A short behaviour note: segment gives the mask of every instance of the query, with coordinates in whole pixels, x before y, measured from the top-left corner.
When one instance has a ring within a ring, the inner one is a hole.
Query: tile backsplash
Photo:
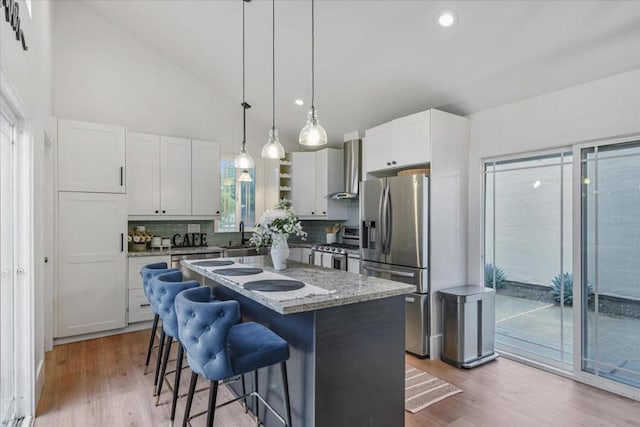
[[[196,220],[184,221],[129,221],[128,226],[128,230],[135,230],[136,226],[144,225],[149,232],[154,236],[158,236],[162,237],[171,238],[176,234],[180,234],[184,235],[187,231],[188,224],[199,224],[201,233],[207,233],[207,243],[209,246],[224,245],[240,243],[240,233],[236,232],[220,233],[214,232],[214,221],[201,221]],[[245,233],[245,237],[250,237],[251,233]]]
[[[187,232],[188,224],[196,224],[200,225],[200,233],[207,233],[207,245],[212,246],[234,244],[240,244],[240,233],[234,232],[216,233],[214,227],[214,221],[198,220],[194,220],[186,221],[182,220],[174,221],[167,220],[165,221],[129,221],[127,230],[134,231],[136,226],[144,225],[149,232],[154,236],[171,238],[176,234],[180,234],[184,236]],[[302,221],[303,230],[308,233],[307,241],[312,242],[325,242],[326,238],[325,227],[338,223],[343,226],[358,226],[359,222],[359,210],[358,199],[354,200],[344,200],[343,203],[349,203],[348,210],[348,219],[343,221],[320,221],[316,220],[308,221]],[[293,236],[289,240],[293,242],[300,241],[302,239]],[[248,231],[244,234],[246,238],[251,237],[252,232]]]

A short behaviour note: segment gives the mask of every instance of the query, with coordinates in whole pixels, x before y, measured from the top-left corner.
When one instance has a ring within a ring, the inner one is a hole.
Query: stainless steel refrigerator
[[[361,238],[361,258],[363,274],[416,285],[417,293],[406,295],[406,350],[419,356],[427,356],[429,352],[429,200],[429,177],[422,174],[367,180],[363,182],[360,198]]]

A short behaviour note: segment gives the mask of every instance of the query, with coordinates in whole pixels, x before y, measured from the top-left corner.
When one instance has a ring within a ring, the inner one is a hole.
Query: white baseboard
[[[430,336],[429,349],[429,360],[436,360],[440,359],[441,352],[442,346],[442,334],[437,334],[439,335]]]
[[[151,328],[153,323],[151,320],[149,321],[133,323],[124,328],[117,329],[106,331],[61,338],[54,338],[53,343],[54,346],[64,344],[82,341],[109,336],[122,334]]]

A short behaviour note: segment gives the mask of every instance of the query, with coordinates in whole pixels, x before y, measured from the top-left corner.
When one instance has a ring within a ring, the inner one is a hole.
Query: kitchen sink
[[[222,257],[240,257],[245,256],[266,255],[270,252],[268,247],[262,247],[258,249],[251,245],[229,245],[227,246],[220,246],[223,250]]]

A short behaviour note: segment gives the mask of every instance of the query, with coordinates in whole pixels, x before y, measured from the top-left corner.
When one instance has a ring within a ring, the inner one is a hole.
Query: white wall
[[[80,3],[75,1],[57,0],[53,8],[54,96],[54,114],[59,117],[122,125],[132,130],[195,139],[216,140],[222,143],[222,152],[234,153],[239,150],[242,129],[241,88],[238,86],[238,100],[228,100],[187,72]],[[248,137],[249,151],[258,155],[267,137],[268,127],[254,122],[249,110]]]
[[[4,19],[4,9],[0,21],[0,63],[10,82],[2,82],[11,85],[16,92],[26,112],[25,120],[30,128],[33,151],[33,160],[34,174],[33,179],[34,203],[34,237],[35,245],[34,256],[35,262],[33,276],[35,283],[35,317],[34,333],[35,359],[34,363],[37,385],[36,394],[39,395],[44,377],[44,288],[53,284],[45,282],[45,265],[41,262],[46,253],[44,245],[46,232],[51,231],[47,226],[47,213],[43,205],[43,183],[42,166],[45,153],[45,136],[48,118],[51,112],[51,24],[50,1],[32,1],[32,20],[29,16],[23,0],[19,0],[21,27],[24,32],[29,50],[24,52],[20,43],[15,40],[15,35]]]
[[[481,239],[482,174],[482,158],[540,150],[571,145],[593,139],[607,138],[640,132],[640,69],[636,70],[554,92],[470,115],[471,123],[471,141],[469,157],[469,240],[468,273],[469,283],[482,283]]]

